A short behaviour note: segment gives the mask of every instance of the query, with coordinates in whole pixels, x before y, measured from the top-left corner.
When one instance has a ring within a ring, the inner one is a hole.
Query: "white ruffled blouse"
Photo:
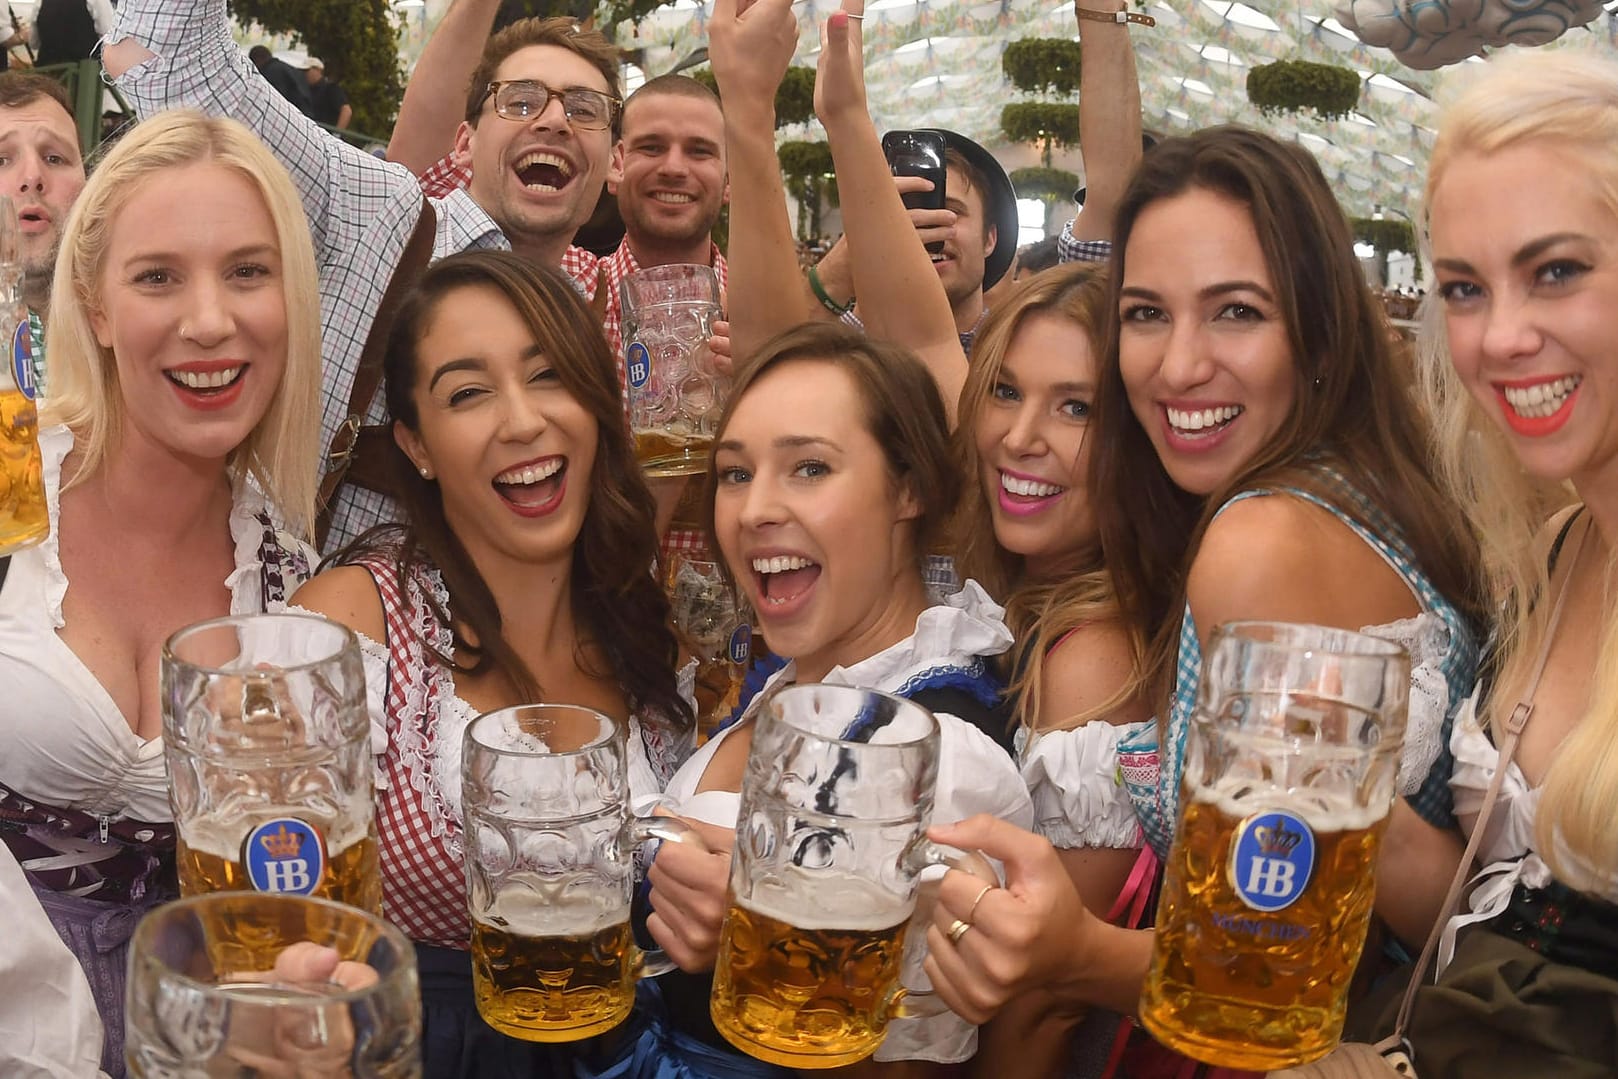
[[[967,665],[975,658],[1003,653],[1013,641],[1003,622],[1003,611],[976,582],[968,580],[960,591],[920,614],[914,635],[859,663],[833,668],[822,681],[895,693],[928,670],[943,665]],[[939,713],[940,751],[933,821],[946,824],[984,812],[1028,830],[1035,818],[1027,789],[1007,753],[973,725],[948,713]],[[742,720],[705,743],[669,781],[664,802],[675,813],[721,827],[734,828],[740,809],[739,792],[696,789],[718,747],[739,725],[749,721],[773,687],[795,681],[795,663],[790,662],[764,685]],[[875,1058],[879,1060],[916,1059],[949,1064],[970,1059],[977,1049],[976,1027],[950,1012],[944,1015],[893,1020]],[[931,988],[922,968],[924,949],[908,950],[902,978],[905,985],[921,992]],[[918,904],[918,917],[923,917],[924,904]]]
[[[64,624],[63,603],[69,584],[61,565],[59,546],[61,468],[74,445],[72,433],[63,425],[39,432],[50,533],[42,543],[12,555],[0,601],[0,783],[43,804],[79,810],[101,816],[159,822],[172,819],[161,740],[139,738],[105,689],[57,634]],[[263,572],[266,522],[305,575],[314,553],[280,527],[280,517],[256,485],[248,480],[237,487],[228,524],[235,544],[235,568],[224,582],[231,595],[231,615],[264,611]],[[286,595],[302,581],[290,564],[281,564]]]

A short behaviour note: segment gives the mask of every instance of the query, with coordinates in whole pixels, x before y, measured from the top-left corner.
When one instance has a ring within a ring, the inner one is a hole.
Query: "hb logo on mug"
[[[1285,909],[1301,897],[1312,877],[1316,853],[1315,837],[1308,823],[1293,813],[1278,811],[1252,815],[1240,823],[1233,838],[1229,869],[1230,884],[1240,899],[1252,909],[1268,913]]]
[[[322,882],[326,859],[325,844],[320,832],[308,823],[296,818],[287,817],[269,820],[252,829],[243,840],[242,863],[253,886],[257,891],[301,895],[310,895]]]

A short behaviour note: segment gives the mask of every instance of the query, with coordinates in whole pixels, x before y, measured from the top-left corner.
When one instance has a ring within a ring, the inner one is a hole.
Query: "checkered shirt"
[[[446,198],[455,192],[469,190],[472,174],[470,169],[458,165],[451,154],[437,161],[421,174],[419,181],[423,195],[437,199]],[[584,248],[570,245],[565,252],[560,268],[572,279],[582,295],[588,300],[594,297],[597,280],[598,257]]]
[[[1112,248],[1111,240],[1080,240],[1075,238],[1072,232],[1074,221],[1070,219],[1065,223],[1057,241],[1058,257],[1059,262],[1105,262],[1110,260]]]

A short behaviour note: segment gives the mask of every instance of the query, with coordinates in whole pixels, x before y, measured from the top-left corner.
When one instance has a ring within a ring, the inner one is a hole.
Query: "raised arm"
[[[122,0],[102,61],[107,73],[143,117],[171,108],[189,107],[240,121],[253,130],[290,171],[308,217],[319,263],[323,267],[383,225],[401,247],[420,206],[420,186],[406,170],[379,160],[327,133],[283,98],[252,66],[232,38],[225,0]]]
[[[775,333],[809,320],[811,313],[798,268],[796,247],[786,209],[786,197],[775,146],[775,95],[797,46],[798,28],[790,0],[758,0],[738,15],[738,0],[716,0],[708,25],[711,63],[723,99],[731,188],[728,302],[733,355],[742,361]]]
[[[924,362],[937,382],[952,424],[967,368],[947,295],[897,191],[867,107],[863,75],[862,22],[864,0],[844,0],[842,9],[828,18],[815,89],[816,110],[827,133],[835,166],[854,287],[862,320],[870,334],[907,346]]]
[[[1115,23],[1086,19],[1079,22],[1081,58],[1080,83],[1080,141],[1087,191],[1083,211],[1073,223],[1072,234],[1076,240],[1111,240],[1114,213],[1142,153],[1142,124],[1140,88],[1128,23]],[[1111,13],[1125,10],[1125,0],[1076,0],[1093,10]]]
[[[388,160],[402,164],[418,175],[451,152],[454,146],[457,129],[464,116],[464,103],[470,77],[478,63],[500,6],[500,0],[455,0],[442,18],[419,58],[406,87],[388,151]]]

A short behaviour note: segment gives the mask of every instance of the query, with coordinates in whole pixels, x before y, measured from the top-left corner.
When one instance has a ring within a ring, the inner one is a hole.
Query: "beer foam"
[[[260,822],[288,816],[305,821],[319,831],[324,839],[328,858],[333,860],[369,834],[369,822],[346,820],[335,822],[327,815],[313,812],[302,806],[271,807],[256,808],[250,821],[234,815],[226,819],[211,816],[190,822],[180,828],[180,837],[191,850],[219,857],[228,862],[236,862],[241,858],[243,838]]]
[[[1317,834],[1369,829],[1388,815],[1389,807],[1357,805],[1352,792],[1325,790],[1284,790],[1241,776],[1225,776],[1209,787],[1197,790],[1193,795],[1193,801],[1214,805],[1224,815],[1238,820],[1262,812],[1288,812],[1305,821]]]
[[[530,880],[519,886],[511,886],[512,878],[508,878],[505,889],[497,893],[487,910],[474,913],[474,920],[485,926],[497,926],[517,935],[529,937],[587,937],[629,920],[628,901],[602,895],[568,896],[547,895],[546,891],[555,891],[558,886]]]
[[[789,867],[754,885],[747,900],[737,898],[733,901],[751,912],[806,930],[835,930],[880,931],[909,920],[915,908],[914,898],[899,898],[869,880],[845,874],[808,873]]]

